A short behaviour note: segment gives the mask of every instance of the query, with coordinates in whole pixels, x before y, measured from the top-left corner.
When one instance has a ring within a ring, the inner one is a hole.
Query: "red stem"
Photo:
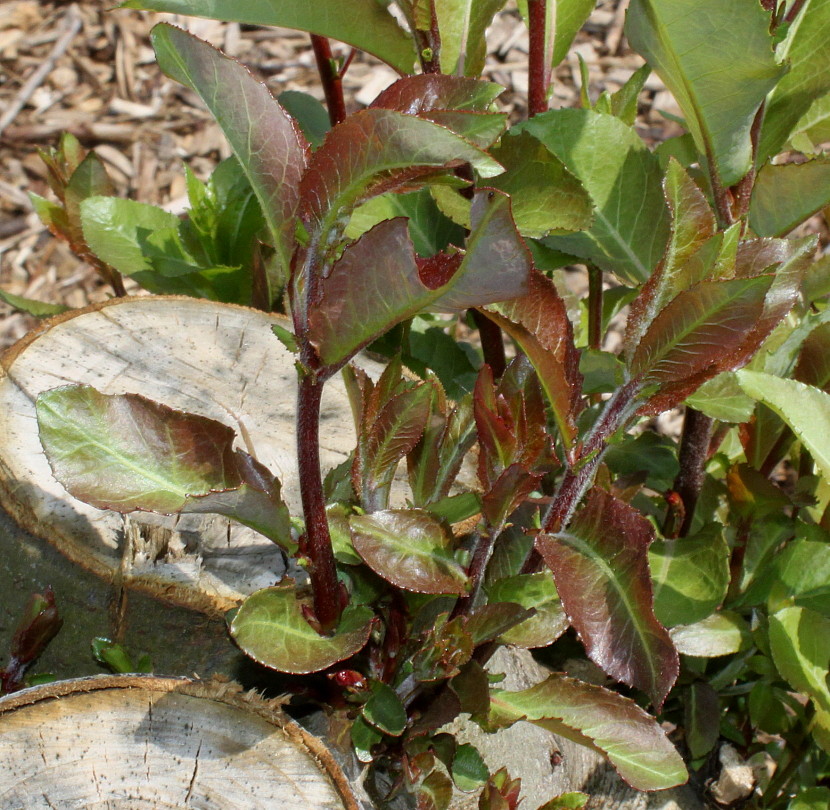
[[[601,349],[602,335],[602,314],[603,300],[602,271],[596,266],[588,263],[588,345],[590,349],[597,350]]]
[[[341,72],[336,69],[329,41],[323,36],[312,34],[311,41],[317,65],[327,104],[331,125],[334,126],[344,120],[346,116],[345,102],[343,92]]]
[[[547,4],[548,0],[528,0],[529,56],[528,64],[529,72],[528,112],[530,118],[548,110],[548,93],[551,77],[551,69],[550,60],[546,51],[546,30]]]
[[[684,423],[679,452],[679,460],[680,470],[675,480],[673,488],[680,496],[684,507],[684,520],[678,535],[684,538],[690,531],[696,506],[705,478],[705,464],[707,460],[713,423],[713,419],[692,408],[687,407],[684,419]]]
[[[501,329],[483,313],[473,308],[472,313],[474,322],[479,331],[484,361],[491,369],[495,379],[501,378],[506,368],[506,357],[503,336]]]
[[[341,614],[340,591],[326,513],[319,458],[319,427],[320,405],[323,382],[310,373],[303,373],[300,377],[298,393],[298,408],[297,437],[299,478],[306,533],[303,550],[310,559],[309,572],[312,587],[314,613],[323,634],[331,634],[336,628]]]

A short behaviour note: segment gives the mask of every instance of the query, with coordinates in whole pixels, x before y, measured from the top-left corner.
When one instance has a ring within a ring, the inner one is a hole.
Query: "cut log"
[[[278,581],[284,570],[282,554],[269,540],[220,516],[187,515],[173,518],[136,512],[126,516],[88,506],[69,495],[55,479],[38,439],[34,402],[41,392],[71,383],[88,384],[106,394],[137,393],[177,409],[216,419],[237,431],[238,444],[277,474],[283,484],[283,495],[295,515],[300,513],[295,443],[296,381],[294,358],[270,331],[275,322],[287,327],[285,318],[242,307],[188,298],[141,298],[115,300],[54,318],[11,348],[2,359],[4,373],[0,381],[0,504],[25,529],[48,540],[79,565],[108,580],[118,577],[127,586],[217,615],[235,606],[242,597]],[[342,463],[355,446],[354,426],[344,385],[339,376],[326,385],[321,416],[321,457],[324,470]],[[375,377],[381,365],[365,359],[361,364]]]
[[[21,810],[47,810],[51,808],[195,808],[285,810],[360,810],[354,793],[325,746],[290,720],[279,708],[279,702],[268,702],[229,684],[129,676],[106,676],[61,682],[25,690],[0,700],[0,807]]]

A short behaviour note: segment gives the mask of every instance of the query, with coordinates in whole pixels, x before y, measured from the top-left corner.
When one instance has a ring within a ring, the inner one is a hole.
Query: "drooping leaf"
[[[505,0],[436,0],[435,7],[441,39],[440,62],[442,73],[463,76],[476,76],[480,74],[484,66],[486,51],[485,31],[492,21],[494,16],[505,5]]]
[[[465,595],[468,585],[468,579],[463,569],[453,557],[452,548],[453,538],[437,519],[424,510],[408,509],[395,509],[375,512],[369,515],[353,515],[350,522],[354,548],[372,569],[386,580],[404,589],[421,593]]]
[[[511,195],[513,214],[519,231],[525,236],[537,238],[545,236],[554,231],[575,231],[589,229],[593,219],[591,198],[576,178],[565,168],[564,164],[528,131],[515,134],[506,134],[497,147],[491,150],[491,154],[505,167],[505,173],[491,181],[493,186]]]
[[[39,301],[10,293],[0,289],[0,299],[15,309],[36,317],[49,317],[69,311],[69,307],[62,305]]]
[[[534,366],[553,412],[555,421],[568,448],[576,438],[576,418],[584,406],[581,397],[581,378],[578,355],[573,340],[573,330],[563,302],[552,282],[537,272],[530,275],[527,295],[485,309],[487,315],[519,344]]]
[[[746,394],[769,407],[785,421],[809,451],[825,476],[830,476],[830,395],[818,389],[794,380],[788,380],[763,373],[745,370],[737,372],[738,382]]]
[[[667,627],[683,624],[688,625],[704,619],[716,609],[725,597],[730,578],[729,563],[729,549],[719,524],[715,524],[692,536],[653,543],[649,550],[649,559],[654,589],[654,609],[658,620]]]
[[[313,5],[296,0],[276,3],[271,0],[247,0],[243,4],[232,0],[127,0],[121,7],[136,8],[238,22],[251,25],[276,26],[301,30],[337,39],[372,54],[404,73],[412,72],[415,60],[415,51],[411,39],[398,25],[382,5],[370,0],[350,0],[349,4],[338,0],[320,0]]]
[[[208,44],[177,28],[162,23],[153,28],[151,38],[160,67],[170,77],[195,91],[206,104],[222,129],[257,195],[282,265],[281,277],[273,281],[280,286],[287,280],[294,243],[300,179],[306,164],[308,145],[298,127],[273,97],[267,87],[255,79],[241,64],[225,56]],[[192,14],[194,4],[184,2]]]
[[[245,600],[230,623],[230,632],[237,645],[250,657],[267,667],[291,674],[305,674],[322,670],[355,654],[366,644],[371,629],[373,613],[368,607],[350,605],[344,610],[336,632],[330,637],[321,636],[308,623],[302,613],[303,600],[298,599],[293,584],[259,590]]]
[[[769,620],[769,639],[773,659],[778,670],[793,688],[813,699],[817,707],[826,712],[830,711],[830,687],[828,681],[830,666],[830,619],[805,608],[797,607],[787,607],[773,614]]]
[[[490,725],[500,726],[524,719],[603,753],[627,783],[638,790],[661,790],[686,782],[687,774],[682,759],[667,738],[659,724],[633,701],[603,688],[561,675],[552,675],[538,685],[520,692],[494,691],[491,700]]]
[[[400,736],[406,727],[407,720],[406,711],[400,699],[394,689],[387,684],[380,681],[372,680],[369,698],[362,708],[362,715],[367,722],[376,728],[393,736]]]
[[[534,574],[522,574],[498,580],[487,587],[488,596],[491,602],[515,602],[526,608],[533,608],[537,613],[501,635],[501,642],[529,649],[547,646],[557,639],[567,628],[569,624],[552,578],[548,572],[539,572]]]
[[[38,397],[36,406],[41,442],[56,477],[71,494],[97,508],[125,512],[144,510],[164,513],[189,512],[210,512],[222,514],[245,523],[284,547],[292,547],[288,512],[280,497],[280,484],[267,469],[241,450],[233,450],[234,430],[208,418],[178,411],[134,394],[107,396],[88,386],[72,385],[46,391]]]
[[[830,203],[830,158],[819,157],[804,163],[775,165],[769,164],[762,167],[757,176],[753,189],[750,210],[750,223],[753,230],[760,236],[780,237],[785,235],[805,220]]]
[[[830,8],[819,0],[807,0],[787,31],[786,37],[776,49],[776,57],[790,68],[769,95],[759,145],[759,156],[762,161],[780,151],[804,114],[808,112],[813,102],[830,91]]]
[[[671,158],[664,182],[664,191],[671,215],[670,234],[665,254],[658,267],[632,303],[629,317],[627,321],[625,341],[629,354],[638,346],[649,326],[670,301],[680,293],[707,278],[717,255],[714,250],[704,250],[716,232],[715,216],[704,195],[677,161]]]
[[[775,62],[769,29],[770,19],[758,3],[741,0],[631,0],[625,30],[631,46],[646,59],[677,100],[700,154],[713,164],[723,186],[728,187],[740,180],[750,168],[751,153],[750,130],[756,113],[767,94],[776,84],[785,71]],[[733,35],[736,30],[742,33],[738,40]]]
[[[594,224],[586,231],[571,235],[547,237],[545,243],[560,250],[592,261],[603,269],[614,273],[627,284],[639,284],[647,279],[663,254],[667,238],[669,219],[661,188],[661,173],[658,161],[633,130],[616,117],[588,110],[560,109],[538,115],[522,126],[545,145],[581,183],[592,199],[594,207]]]
[[[611,676],[645,691],[657,706],[661,706],[678,675],[679,663],[677,654],[666,630],[655,617],[647,551],[654,537],[653,529],[647,519],[634,508],[595,488],[566,531],[555,535],[539,535],[536,546],[553,573],[559,595],[567,615],[585,645],[589,657]]]
[[[671,639],[679,652],[685,655],[707,658],[723,656],[736,653],[750,643],[749,627],[739,614],[727,611],[713,613],[703,620],[690,625],[677,625],[670,630]]]

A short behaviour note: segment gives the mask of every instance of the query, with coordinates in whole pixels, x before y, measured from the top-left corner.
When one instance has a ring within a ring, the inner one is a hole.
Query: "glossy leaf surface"
[[[378,681],[372,681],[370,689],[370,697],[363,707],[362,714],[365,720],[376,728],[390,735],[397,736],[402,734],[406,726],[407,719],[404,707],[400,699],[392,688],[388,684]]]
[[[188,512],[209,512],[222,514],[245,523],[283,546],[291,546],[288,512],[280,497],[280,484],[266,468],[242,451],[232,449],[235,433],[231,428],[207,418],[178,411],[137,395],[106,396],[87,386],[68,386],[41,393],[36,404],[41,441],[56,477],[72,495],[98,508],[126,512],[141,510],[165,513]]]
[[[565,611],[586,647],[589,657],[611,676],[645,691],[657,706],[661,706],[678,675],[679,665],[677,654],[666,630],[655,618],[647,552],[655,534],[647,519],[634,508],[599,489],[592,489],[585,507],[576,515],[566,532],[538,537],[535,545],[552,571]]]
[[[352,516],[350,523],[354,547],[368,565],[379,575],[400,588],[421,593],[465,595],[468,585],[468,579],[463,569],[454,558],[452,552],[453,539],[439,521],[423,510],[394,509],[377,512],[370,515]]]
[[[689,625],[679,625],[671,629],[670,634],[673,642],[679,652],[685,655],[706,658],[717,657],[736,653],[750,642],[749,627],[739,614],[727,611],[712,614],[699,622]]]
[[[757,109],[785,71],[775,63],[769,29],[770,19],[758,3],[741,0],[631,0],[625,30],[632,47],[643,56],[663,80],[680,105],[699,152],[713,162],[723,186],[730,187],[749,171],[751,154],[750,131]]]
[[[667,627],[683,624],[691,624],[704,619],[717,608],[725,597],[730,578],[729,565],[729,549],[721,529],[716,524],[690,537],[655,542],[649,549],[649,560],[654,590],[654,609],[658,620]]]
[[[750,210],[750,223],[753,230],[760,236],[780,237],[785,235],[805,220],[830,203],[830,159],[820,157],[801,164],[764,165],[759,172],[753,188]]]
[[[547,646],[557,639],[570,625],[564,611],[552,578],[549,572],[539,572],[534,574],[521,574],[496,581],[487,587],[487,593],[491,602],[514,602],[537,611],[534,615],[502,634],[501,642],[529,649]]]
[[[128,0],[121,7],[136,8],[238,22],[250,25],[277,26],[302,30],[338,39],[374,55],[403,72],[412,72],[415,60],[415,53],[411,39],[398,25],[382,6],[370,0],[321,0],[312,6],[300,0],[283,0],[277,3],[272,0],[247,0],[243,4],[232,0]]]
[[[646,280],[664,252],[668,230],[668,214],[661,188],[661,173],[658,161],[633,130],[617,118],[589,110],[561,109],[536,116],[523,127],[543,143],[581,183],[592,199],[594,207],[594,223],[587,231],[571,235],[549,237],[545,242],[558,249],[592,261],[603,269],[614,273],[625,282],[637,284]]]
[[[491,699],[490,723],[499,727],[522,718],[604,753],[626,783],[640,790],[660,790],[684,783],[688,777],[683,762],[658,723],[634,702],[606,689],[564,676],[552,675],[539,685],[520,692],[495,691]]]
[[[288,268],[294,244],[295,217],[298,209],[300,179],[306,164],[308,145],[298,127],[273,97],[267,87],[258,81],[239,63],[225,56],[208,44],[177,28],[166,24],[160,24],[153,29],[152,41],[160,67],[170,77],[195,91],[206,104],[222,129],[257,195],[282,263],[284,281],[288,275]]]
[[[529,132],[505,135],[491,153],[505,168],[505,173],[492,181],[492,185],[511,195],[513,202],[512,208],[517,227],[524,236],[536,238],[543,237],[554,231],[576,231],[590,228],[594,216],[591,198],[579,182],[565,167],[563,163]]]
[[[260,590],[248,597],[236,613],[230,625],[230,633],[239,647],[250,657],[262,665],[287,673],[305,674],[322,670],[355,654],[366,644],[370,633],[373,613],[368,607],[350,605],[344,610],[336,632],[330,637],[320,636],[308,623],[302,613],[303,601],[298,599],[293,584]]]

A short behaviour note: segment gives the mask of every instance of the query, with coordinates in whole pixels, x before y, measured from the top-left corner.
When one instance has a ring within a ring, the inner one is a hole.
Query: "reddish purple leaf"
[[[589,657],[611,676],[646,692],[657,707],[661,706],[677,677],[679,669],[678,655],[666,630],[655,618],[647,551],[655,536],[651,524],[638,510],[595,488],[566,531],[555,535],[539,535],[536,546],[553,572],[558,592],[566,612],[585,645]]]
[[[500,474],[491,487],[482,497],[482,512],[490,527],[502,527],[515,509],[536,489],[544,474],[530,472],[523,464],[512,464]]]
[[[535,368],[553,411],[554,417],[570,454],[577,434],[576,418],[584,406],[581,396],[582,376],[578,370],[579,356],[573,341],[573,330],[563,302],[551,281],[535,270],[530,276],[527,296],[484,308],[486,313],[519,344]]]
[[[385,108],[413,115],[422,115],[434,110],[464,110],[480,112],[486,112],[495,98],[503,92],[504,88],[497,84],[470,78],[433,73],[410,76],[398,80],[382,92],[371,104],[371,108]]]

